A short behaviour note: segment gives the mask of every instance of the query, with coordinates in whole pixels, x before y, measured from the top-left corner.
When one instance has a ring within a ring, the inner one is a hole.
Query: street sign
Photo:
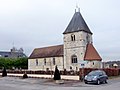
[[[87,65],[87,61],[80,61],[80,67],[84,68],[85,66],[86,63]]]
[[[83,63],[80,65],[83,67],[86,65]]]

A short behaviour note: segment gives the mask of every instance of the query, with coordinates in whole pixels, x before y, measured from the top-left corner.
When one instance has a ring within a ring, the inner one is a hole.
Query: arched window
[[[75,35],[73,33],[71,36],[71,41],[75,41]]]
[[[78,63],[77,58],[76,54],[75,56],[74,54],[71,58],[71,62],[74,63]]]

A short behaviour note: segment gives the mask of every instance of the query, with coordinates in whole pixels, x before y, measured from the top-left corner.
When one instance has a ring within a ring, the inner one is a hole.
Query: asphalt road
[[[91,84],[84,84],[83,82],[75,81],[65,81],[65,83],[63,84],[57,84],[53,81],[48,79],[36,79],[38,78],[34,79],[36,78],[23,79],[16,77],[0,77],[0,90],[120,90],[120,78],[119,78],[108,80],[108,84],[95,85]]]

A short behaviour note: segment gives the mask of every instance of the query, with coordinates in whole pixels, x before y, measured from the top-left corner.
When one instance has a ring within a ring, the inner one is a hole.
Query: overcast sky
[[[7,51],[13,47],[13,45],[18,48],[23,47],[23,48],[25,52],[28,56],[30,55],[34,48],[36,48],[55,45],[63,44],[63,33],[70,21],[72,17],[75,12],[76,2],[80,8],[80,11],[90,29],[93,33],[93,43],[97,50],[100,54],[104,61],[109,60],[120,60],[120,0],[0,0],[0,50],[3,51]]]

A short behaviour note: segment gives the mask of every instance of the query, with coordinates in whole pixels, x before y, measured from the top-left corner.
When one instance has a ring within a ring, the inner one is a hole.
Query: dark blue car
[[[108,77],[104,71],[100,70],[94,70],[96,71],[92,71],[87,75],[85,76],[84,81],[86,84],[89,83],[94,83],[99,85],[101,83],[107,83],[107,81]]]

